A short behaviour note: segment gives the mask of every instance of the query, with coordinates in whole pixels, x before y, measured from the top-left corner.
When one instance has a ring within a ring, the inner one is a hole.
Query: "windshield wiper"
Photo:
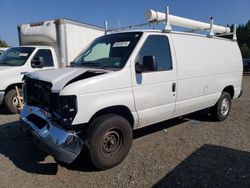
[[[81,65],[87,65],[94,66],[98,66],[99,64],[100,63],[88,62],[82,62]]]
[[[92,67],[102,69],[106,69],[106,67],[100,65],[100,63],[88,62],[84,62],[80,64],[83,66]]]

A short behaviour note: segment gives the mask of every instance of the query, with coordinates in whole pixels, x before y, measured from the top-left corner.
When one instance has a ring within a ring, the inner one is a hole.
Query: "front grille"
[[[24,77],[25,83],[24,81],[23,90],[25,103],[28,105],[37,107],[42,109],[50,113],[51,115],[52,120],[63,126],[70,126],[77,112],[76,96],[73,95],[69,96],[59,96],[59,93],[52,93],[51,91],[52,85],[51,83],[39,80],[32,79],[28,77]],[[30,121],[37,121],[39,122],[39,125],[44,126],[44,122],[39,120],[40,121],[37,120],[37,116],[35,119],[32,115]]]
[[[51,93],[52,84],[48,82],[37,80],[29,78],[25,80],[25,88],[24,86],[25,100],[26,104],[33,106],[36,106],[42,108],[46,110],[55,110],[59,108],[57,108],[58,100],[58,94]]]

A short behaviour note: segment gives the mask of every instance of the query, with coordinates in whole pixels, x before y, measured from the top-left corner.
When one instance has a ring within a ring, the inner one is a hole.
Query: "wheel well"
[[[234,96],[234,87],[231,85],[226,87],[222,90],[228,92],[230,95],[232,100]]]
[[[116,114],[121,116],[128,120],[132,127],[133,129],[134,123],[134,119],[132,114],[128,107],[124,106],[111,106],[113,107],[108,107],[101,110],[95,113],[92,117],[89,122],[91,122],[96,118],[102,115],[107,114]]]
[[[5,89],[5,94],[12,89],[15,89],[15,86],[19,87],[17,88],[22,88],[22,83],[15,83],[17,84],[13,84],[9,86]]]
[[[15,83],[17,84],[13,84],[9,86],[5,89],[5,94],[6,96],[7,92],[11,90],[11,89],[15,89],[15,85],[16,86],[21,89],[22,87],[22,83]]]

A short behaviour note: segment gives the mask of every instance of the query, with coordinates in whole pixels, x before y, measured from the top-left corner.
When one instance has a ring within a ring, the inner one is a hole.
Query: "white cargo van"
[[[0,104],[4,103],[8,110],[13,113],[17,113],[18,111],[17,107],[20,102],[17,97],[16,86],[18,87],[21,95],[23,95],[21,91],[23,74],[37,70],[58,68],[67,66],[90,42],[96,38],[104,34],[104,29],[94,26],[78,22],[65,19],[60,19],[56,20],[49,20],[36,23],[26,24],[18,26],[20,46],[10,48],[1,55],[0,60]]]
[[[238,98],[241,94],[242,72],[243,71],[241,54],[236,41],[215,36],[213,33],[222,33],[226,35],[230,32],[230,28],[207,24],[169,15],[170,20],[163,20],[169,23],[173,23],[194,29],[205,27],[204,29],[210,28],[208,35],[202,35],[184,32],[174,32],[168,24],[164,30],[136,30],[111,33],[98,38],[80,55],[74,61],[72,67],[55,70],[38,71],[25,76],[24,94],[26,103],[20,116],[22,128],[31,132],[43,150],[52,155],[58,160],[70,163],[78,156],[84,146],[87,148],[92,163],[99,169],[107,169],[119,164],[128,154],[133,138],[133,130],[145,126],[203,109],[209,108],[214,118],[221,121],[227,118],[231,109],[231,100]],[[150,19],[156,14],[159,19],[162,13],[150,12]]]

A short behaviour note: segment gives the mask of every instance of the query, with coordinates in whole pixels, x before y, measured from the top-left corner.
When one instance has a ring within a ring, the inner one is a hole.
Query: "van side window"
[[[37,59],[42,58],[43,60],[43,67],[53,67],[54,65],[54,64],[51,51],[48,49],[42,49],[38,50],[34,57],[33,58],[33,59]]]
[[[155,56],[155,59],[158,66],[157,71],[170,70],[172,69],[172,63],[170,50],[168,38],[166,36],[158,35],[150,35],[146,40],[143,45],[139,53],[142,60],[143,56]]]

